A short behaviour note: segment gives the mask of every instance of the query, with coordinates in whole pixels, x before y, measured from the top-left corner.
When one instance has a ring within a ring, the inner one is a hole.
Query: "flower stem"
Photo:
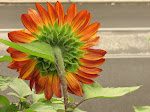
[[[61,82],[63,90],[64,100],[65,108],[65,112],[67,112],[68,104],[68,100],[67,87],[65,74],[65,70],[64,63],[61,50],[59,47],[54,47],[53,49],[55,56],[55,65],[57,69],[59,77],[60,77]]]

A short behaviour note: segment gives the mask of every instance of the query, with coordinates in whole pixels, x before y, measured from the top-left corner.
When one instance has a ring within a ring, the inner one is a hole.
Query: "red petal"
[[[11,53],[11,56],[13,60],[18,61],[23,61],[28,60],[30,59],[26,58],[29,54],[21,52],[22,51],[15,51]]]
[[[53,75],[53,82],[52,87],[53,91],[57,97],[61,98],[61,91],[60,80],[58,76],[59,75]]]
[[[66,73],[66,79],[68,87],[70,88],[72,92],[78,96],[81,96],[82,98],[83,94],[83,93],[81,85],[77,79],[70,73]]]
[[[38,94],[42,92],[44,89],[45,87],[46,86],[42,87],[37,83],[39,82],[35,82],[35,86],[36,94]]]
[[[77,12],[77,8],[76,4],[72,4],[68,9],[66,13],[67,15],[66,16],[66,20],[69,24],[70,25],[74,17],[76,16]]]
[[[80,39],[80,41],[88,41],[92,35],[93,36],[96,32],[97,34],[97,31],[100,25],[100,23],[94,23],[90,25],[80,33],[77,35],[83,35]]]
[[[37,3],[36,2],[36,7],[40,15],[46,26],[49,26],[48,22],[49,23],[51,24],[51,21],[49,16],[48,13],[43,6]]]
[[[29,43],[34,40],[35,40],[35,37],[33,35],[20,31],[14,31],[9,33],[8,32],[8,36],[11,41],[17,43]]]
[[[89,67],[97,67],[101,65],[105,62],[105,59],[96,60],[92,61],[94,60],[90,61],[92,60],[81,59],[81,57],[79,60],[84,66]]]
[[[53,77],[53,75],[51,75],[47,77],[47,80],[45,84],[45,96],[47,100],[50,100],[53,95],[52,84],[53,79],[52,81]]]
[[[96,38],[92,38],[94,39],[92,40],[86,44],[82,47],[79,49],[83,49],[92,47],[96,45],[97,45],[97,44],[99,41],[99,37],[94,37]]]
[[[13,48],[9,47],[8,47],[6,51],[9,53],[11,53],[15,51],[19,51]]]
[[[48,12],[49,15],[51,19],[52,23],[53,26],[55,22],[58,17],[57,13],[54,7],[51,3],[47,2]]]
[[[22,14],[21,18],[22,22],[27,29],[31,32],[33,33],[34,32],[38,34],[39,34],[39,31],[37,26],[30,16],[26,14]]]
[[[40,75],[40,71],[38,70],[39,71],[35,71],[33,74],[33,76],[31,76],[30,85],[30,89],[32,90],[33,85],[36,80],[37,80],[37,76]]]
[[[84,59],[91,60],[97,60],[103,58],[106,53],[106,51],[98,49],[87,49],[83,50],[89,52],[84,54]]]
[[[87,10],[82,10],[84,11],[79,12],[72,21],[71,26],[72,26],[72,30],[75,31],[77,30],[85,23],[88,12],[87,14]]]
[[[25,79],[31,75],[33,74],[31,74],[34,69],[36,64],[37,64],[36,60],[31,60],[23,66],[21,70],[20,75],[19,77],[23,79]]]
[[[58,21],[61,26],[64,24],[64,10],[62,5],[58,0],[55,5],[55,7],[58,17]]]
[[[89,68],[84,66],[80,66],[80,70],[83,72],[90,74],[97,74],[103,71],[101,70],[103,69],[95,68]]]
[[[28,13],[28,14],[36,24],[42,27],[43,27],[44,22],[42,20],[40,16],[37,12],[38,11],[36,11],[33,9],[29,8]]]
[[[80,70],[77,71],[77,72],[79,76],[83,77],[87,79],[91,79],[96,78],[100,75],[94,74],[89,74],[84,72]]]
[[[15,69],[19,69],[23,67],[28,61],[29,61],[31,60],[28,60],[24,61],[13,61],[9,63],[8,68]]]
[[[84,78],[80,76],[77,74],[73,74],[79,81],[85,84],[91,84],[95,83],[93,80]]]

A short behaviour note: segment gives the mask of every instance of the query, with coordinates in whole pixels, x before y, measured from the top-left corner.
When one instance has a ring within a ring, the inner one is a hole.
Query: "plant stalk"
[[[67,85],[66,81],[65,70],[64,63],[61,50],[59,47],[54,47],[53,49],[55,57],[55,65],[57,69],[59,77],[60,77],[61,82],[63,91],[64,99],[65,108],[65,112],[67,112],[68,104],[68,100]]]

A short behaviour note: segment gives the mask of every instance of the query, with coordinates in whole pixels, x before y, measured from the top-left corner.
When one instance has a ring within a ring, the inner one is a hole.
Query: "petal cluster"
[[[26,28],[25,30],[9,32],[8,37],[12,42],[25,44],[37,40],[37,34],[38,36],[42,35],[40,29],[49,28],[50,26],[54,29],[56,21],[61,28],[66,27],[66,26],[71,28],[71,34],[73,34],[72,39],[67,39],[68,43],[74,42],[74,38],[77,42],[75,43],[82,43],[82,46],[76,47],[74,46],[80,46],[74,44],[73,48],[70,50],[84,51],[78,54],[82,54],[82,57],[76,56],[75,58],[78,64],[78,68],[73,66],[75,68],[75,72],[70,72],[72,71],[67,68],[70,67],[70,69],[72,65],[66,66],[66,79],[67,83],[68,91],[69,92],[78,96],[83,96],[83,92],[82,88],[81,83],[88,84],[92,84],[94,83],[93,79],[99,76],[98,73],[103,71],[97,67],[103,64],[106,61],[103,58],[106,53],[106,51],[99,49],[92,49],[91,47],[95,46],[99,42],[99,37],[96,36],[98,28],[100,27],[100,23],[94,23],[90,25],[91,14],[87,10],[83,10],[77,13],[77,8],[75,4],[72,4],[68,9],[65,14],[62,4],[60,2],[56,2],[55,6],[47,2],[47,10],[41,5],[37,3],[36,4],[37,11],[33,9],[29,9],[27,14],[23,14],[21,17],[22,22]],[[55,67],[47,68],[49,71],[44,75],[42,75],[41,63],[48,64],[52,66],[52,64],[43,59],[37,58],[30,58],[31,56],[29,54],[21,52],[10,47],[6,50],[12,56],[13,61],[7,66],[12,69],[16,69],[20,73],[19,78],[27,80],[30,80],[30,88],[32,88],[35,83],[35,89],[37,93],[44,91],[46,99],[50,100],[54,93],[57,97],[61,97],[61,82]],[[67,61],[66,64],[70,62]]]

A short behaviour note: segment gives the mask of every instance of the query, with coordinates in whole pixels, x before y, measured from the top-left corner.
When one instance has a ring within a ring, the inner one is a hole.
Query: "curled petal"
[[[22,51],[15,51],[11,53],[11,56],[13,60],[18,61],[23,61],[28,60],[30,59],[26,58],[29,54],[21,52]]]
[[[61,26],[64,24],[64,10],[62,5],[58,0],[55,5],[55,7],[58,17],[58,21]]]
[[[68,22],[69,26],[70,25],[74,17],[76,16],[77,12],[77,8],[76,4],[72,4],[68,9],[66,13],[67,14],[65,18],[65,21]]]
[[[84,66],[89,67],[97,67],[101,65],[105,62],[105,59],[94,60],[90,60],[82,59],[80,58],[79,60]]]
[[[97,33],[98,28],[100,27],[100,23],[94,23],[90,25],[80,33],[77,35],[83,35],[80,39],[80,41],[85,41],[89,40],[91,36],[92,36],[96,33]]]
[[[49,16],[48,13],[43,6],[37,3],[36,2],[36,7],[42,19],[46,26],[49,26],[48,22],[49,23],[51,24],[51,21]]]
[[[67,84],[71,91],[78,96],[81,96],[82,98],[83,94],[83,93],[81,85],[77,79],[70,73],[66,73],[66,78]]]
[[[87,14],[87,10],[82,10],[84,11],[79,12],[74,18],[72,21],[71,26],[72,26],[72,30],[75,31],[77,30],[85,23],[88,12]]]
[[[29,43],[34,40],[35,40],[35,37],[33,35],[26,33],[22,31],[15,31],[8,33],[8,36],[11,41],[17,43]]]
[[[26,78],[31,76],[33,74],[31,74],[34,69],[36,64],[37,64],[36,60],[31,60],[28,62],[22,67],[19,78],[26,79]]]
[[[51,3],[47,2],[48,12],[49,15],[51,19],[52,24],[53,26],[55,22],[58,17],[57,13],[54,7]]]
[[[93,80],[84,78],[85,77],[82,77],[77,74],[73,74],[79,81],[85,84],[91,84],[95,83]]]
[[[38,79],[36,78],[40,75],[40,71],[38,70],[37,72],[36,69],[31,77],[30,83],[30,87],[31,91],[34,84],[34,82]]]
[[[28,14],[36,24],[42,27],[43,27],[44,22],[42,20],[40,16],[37,12],[38,11],[36,11],[33,9],[29,8],[28,13]]]
[[[47,80],[45,84],[45,96],[47,100],[50,100],[53,94],[52,85],[53,80],[51,79],[53,79],[53,75],[51,75],[47,77]]]
[[[27,29],[31,32],[33,33],[34,32],[38,34],[39,34],[39,31],[37,26],[30,16],[26,14],[22,14],[21,18],[22,22]]]
[[[80,66],[80,71],[90,74],[97,74],[103,71],[102,70],[102,69],[97,68],[93,67],[95,68],[84,67],[86,66]]]
[[[91,79],[96,78],[100,75],[94,74],[89,74],[84,72],[80,70],[77,71],[77,72],[79,76],[83,77],[87,79]]]
[[[97,44],[99,41],[99,37],[97,37],[93,38],[90,42],[87,43],[82,47],[79,49],[84,49],[92,47],[96,45],[97,45]]]
[[[84,59],[91,60],[97,60],[103,58],[106,53],[106,51],[98,49],[87,49],[83,50],[89,52],[84,54]]]
[[[15,51],[19,51],[13,48],[9,47],[8,47],[6,51],[9,53],[11,53]]]
[[[53,75],[53,81],[52,88],[54,93],[57,97],[61,98],[61,91],[60,80],[58,76],[59,75]]]

